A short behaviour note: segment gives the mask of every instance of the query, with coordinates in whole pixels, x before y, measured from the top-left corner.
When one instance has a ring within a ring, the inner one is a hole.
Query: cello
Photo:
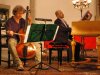
[[[27,5],[26,14],[26,18],[25,27],[21,29],[20,29],[18,33],[20,34],[24,34],[23,35],[19,35],[20,40],[16,47],[17,52],[19,56],[19,57],[23,59],[24,58],[25,59],[29,59],[35,56],[35,52],[36,48],[33,44],[34,43],[24,43],[25,33],[27,28],[28,22],[28,17],[29,11],[30,11],[28,6]]]

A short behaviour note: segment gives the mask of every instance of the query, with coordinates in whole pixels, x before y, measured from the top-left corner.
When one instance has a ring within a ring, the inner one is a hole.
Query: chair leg
[[[58,48],[58,64],[60,64],[60,50]]]
[[[10,51],[8,47],[8,69],[10,66]]]
[[[59,49],[58,52],[58,61],[61,66],[62,64],[62,49]]]
[[[60,50],[60,65],[62,65],[62,50]]]
[[[2,49],[0,47],[0,66],[1,64],[1,59]]]

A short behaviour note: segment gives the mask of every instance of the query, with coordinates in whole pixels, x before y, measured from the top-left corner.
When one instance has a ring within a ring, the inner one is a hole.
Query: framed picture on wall
[[[92,13],[88,10],[84,15],[81,20],[90,20],[92,17]]]

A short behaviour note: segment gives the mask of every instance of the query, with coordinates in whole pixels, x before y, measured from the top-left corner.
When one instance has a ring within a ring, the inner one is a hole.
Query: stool
[[[50,45],[52,45],[52,48],[49,48],[49,64],[51,64],[52,51],[55,50],[59,51],[58,52],[58,62],[61,66],[62,64],[62,51],[67,48],[69,47],[66,47],[66,43],[62,44],[63,43],[59,43],[51,42]]]

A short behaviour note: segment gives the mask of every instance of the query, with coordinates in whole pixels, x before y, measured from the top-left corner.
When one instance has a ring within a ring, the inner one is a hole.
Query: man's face
[[[19,11],[21,12],[16,12],[15,16],[17,19],[21,19],[24,13],[22,12],[24,11]]]

